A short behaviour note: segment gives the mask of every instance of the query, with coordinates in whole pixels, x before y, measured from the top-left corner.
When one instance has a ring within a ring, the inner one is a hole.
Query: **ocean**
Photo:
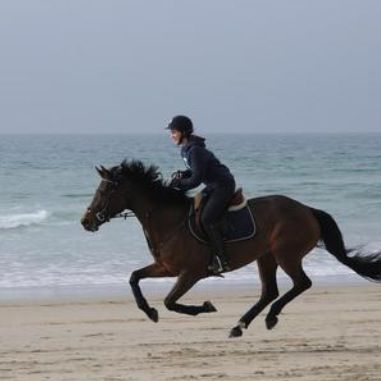
[[[96,233],[86,232],[80,224],[80,218],[91,200],[100,179],[95,170],[95,165],[115,166],[125,159],[139,159],[145,163],[158,165],[164,177],[184,166],[177,148],[165,133],[156,135],[0,135],[0,300],[20,297],[118,293],[123,294],[130,293],[128,282],[130,272],[151,262],[151,257],[137,219],[116,219],[106,224]],[[381,244],[381,134],[328,135],[293,134],[289,135],[218,135],[209,135],[207,144],[223,162],[229,166],[248,198],[272,194],[284,194],[316,208],[322,209],[333,215],[342,231],[347,246],[366,245],[369,250],[380,250]],[[304,260],[304,267],[314,282],[334,281],[338,282],[355,281],[361,279],[324,250],[316,249]],[[223,279],[212,278],[203,282],[214,287],[225,282],[231,285],[246,283],[259,284],[256,266],[253,264],[229,274]],[[155,289],[159,286],[168,289],[174,280],[161,279],[142,281],[143,287]],[[286,276],[279,271],[279,279],[286,281]]]

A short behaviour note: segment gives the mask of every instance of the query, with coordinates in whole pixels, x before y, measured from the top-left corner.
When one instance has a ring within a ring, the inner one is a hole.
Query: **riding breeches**
[[[206,204],[204,205],[201,216],[201,223],[205,226],[209,226],[218,224],[222,218],[223,214],[227,208],[229,202],[234,194],[235,190],[235,185],[234,181],[212,189],[208,191]]]

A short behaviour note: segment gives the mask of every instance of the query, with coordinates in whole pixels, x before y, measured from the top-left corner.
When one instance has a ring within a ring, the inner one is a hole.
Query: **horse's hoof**
[[[159,319],[158,311],[154,308],[150,308],[147,313],[148,317],[154,322],[157,323]]]
[[[237,326],[233,328],[232,328],[229,335],[229,338],[239,337],[242,336],[243,333],[241,327]]]
[[[205,312],[216,312],[217,310],[214,306],[210,301],[206,301],[205,303],[204,301],[203,307],[205,308]]]
[[[278,323],[278,319],[275,315],[274,317],[266,318],[266,326],[268,330],[270,330]]]

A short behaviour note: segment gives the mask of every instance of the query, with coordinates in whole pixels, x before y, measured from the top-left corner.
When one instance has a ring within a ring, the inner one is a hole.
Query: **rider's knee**
[[[213,223],[213,221],[208,217],[210,216],[205,215],[201,215],[201,222],[202,226],[207,227],[211,226]]]

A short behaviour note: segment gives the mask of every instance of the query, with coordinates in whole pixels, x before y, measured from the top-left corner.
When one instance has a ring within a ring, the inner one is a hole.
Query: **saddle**
[[[254,219],[251,211],[247,204],[247,200],[243,194],[242,188],[238,188],[232,197],[229,203],[225,214],[222,221],[224,241],[228,242],[244,240],[252,238],[255,234],[256,228]],[[193,206],[192,206],[189,217],[189,228],[192,235],[200,241],[207,242],[207,238],[201,223],[201,215],[204,202],[205,202],[203,194],[200,191],[194,198]]]
[[[247,202],[243,194],[242,188],[241,187],[236,190],[231,199],[228,205],[228,211],[233,211],[233,210],[237,211],[241,209],[246,206]],[[201,214],[204,198],[204,197],[201,191],[194,196],[193,212],[195,216],[195,221],[197,226],[200,230],[202,229],[201,224]]]

